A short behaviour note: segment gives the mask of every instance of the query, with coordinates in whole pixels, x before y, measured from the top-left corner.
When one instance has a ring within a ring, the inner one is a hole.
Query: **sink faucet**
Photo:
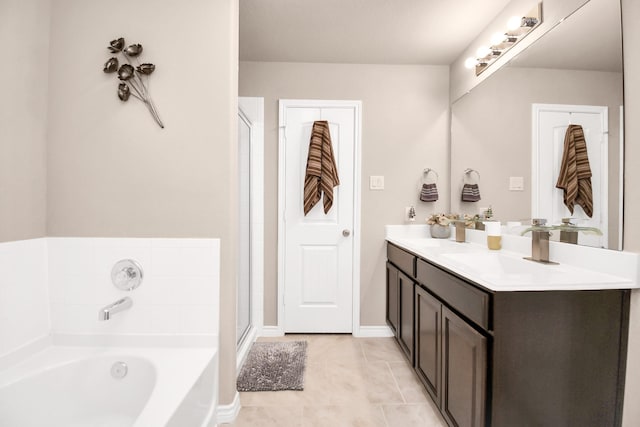
[[[456,240],[456,242],[463,243],[466,241],[466,225],[464,220],[460,220],[455,222]]]
[[[125,297],[118,300],[113,303],[106,306],[99,310],[98,315],[98,320],[103,321],[109,320],[112,315],[119,312],[130,308],[133,304],[131,297]]]
[[[532,227],[529,228],[522,232],[523,235],[531,230],[532,236],[532,257],[524,257],[526,259],[546,264],[558,264],[549,260],[549,239],[551,227],[546,226],[546,219],[532,219]]]

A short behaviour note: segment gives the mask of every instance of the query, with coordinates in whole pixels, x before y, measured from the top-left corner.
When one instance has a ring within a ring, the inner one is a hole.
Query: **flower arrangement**
[[[456,219],[458,215],[441,213],[439,214],[433,214],[426,219],[427,225],[435,225],[448,226],[452,220]]]
[[[127,62],[121,65],[117,56],[111,57],[104,65],[103,71],[106,73],[116,73],[120,81],[117,93],[120,100],[126,102],[132,96],[144,103],[154,119],[161,128],[165,128],[158,114],[157,109],[150,96],[149,91],[149,77],[155,70],[155,65],[151,63],[140,63],[139,57],[143,50],[142,44],[132,44],[126,47],[124,38],[121,37],[111,41],[108,48],[111,53],[116,55],[120,54]],[[132,60],[137,64],[135,68]]]

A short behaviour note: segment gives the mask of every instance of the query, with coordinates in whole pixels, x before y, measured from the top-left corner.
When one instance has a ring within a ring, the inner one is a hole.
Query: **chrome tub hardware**
[[[111,376],[115,379],[122,379],[127,376],[128,371],[128,367],[126,363],[121,361],[118,361],[113,364],[110,370]]]
[[[121,290],[128,291],[136,289],[141,283],[143,279],[143,270],[141,265],[136,261],[132,259],[124,259],[117,262],[112,269],[111,276],[112,281],[115,287]]]
[[[131,308],[133,304],[131,297],[124,297],[100,309],[98,313],[98,321],[105,321],[110,319],[112,315],[125,310]]]

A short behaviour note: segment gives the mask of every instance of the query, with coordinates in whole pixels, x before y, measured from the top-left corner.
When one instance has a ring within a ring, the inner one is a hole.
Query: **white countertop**
[[[533,291],[626,289],[639,288],[638,279],[638,254],[583,247],[573,245],[550,242],[550,259],[561,263],[557,265],[543,264],[523,259],[524,256],[530,256],[530,238],[515,236],[503,236],[503,250],[488,250],[484,232],[473,230],[467,230],[467,242],[461,243],[446,239],[435,239],[428,237],[428,229],[423,226],[387,226],[386,240],[454,273],[466,278],[491,291]]]

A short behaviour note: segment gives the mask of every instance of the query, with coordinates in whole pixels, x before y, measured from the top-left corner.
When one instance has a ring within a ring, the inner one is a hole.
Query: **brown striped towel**
[[[437,201],[439,197],[437,187],[435,183],[428,183],[430,184],[424,183],[422,187],[420,194],[420,200],[424,202],[433,202]]]
[[[329,130],[329,125],[327,121],[315,121],[313,125],[308,154],[304,186],[304,213],[306,216],[320,199],[324,193],[323,203],[325,215],[331,209],[333,202],[333,188],[340,184]]]
[[[591,178],[592,175],[588,158],[587,148],[583,130],[580,125],[570,125],[567,130],[565,136],[563,154],[559,176],[556,185],[557,188],[564,190],[564,202],[568,209],[573,214],[575,204],[581,205],[585,213],[591,218],[593,214],[593,200]]]
[[[461,201],[468,202],[476,202],[481,200],[478,184],[465,183],[463,186],[461,196]]]

